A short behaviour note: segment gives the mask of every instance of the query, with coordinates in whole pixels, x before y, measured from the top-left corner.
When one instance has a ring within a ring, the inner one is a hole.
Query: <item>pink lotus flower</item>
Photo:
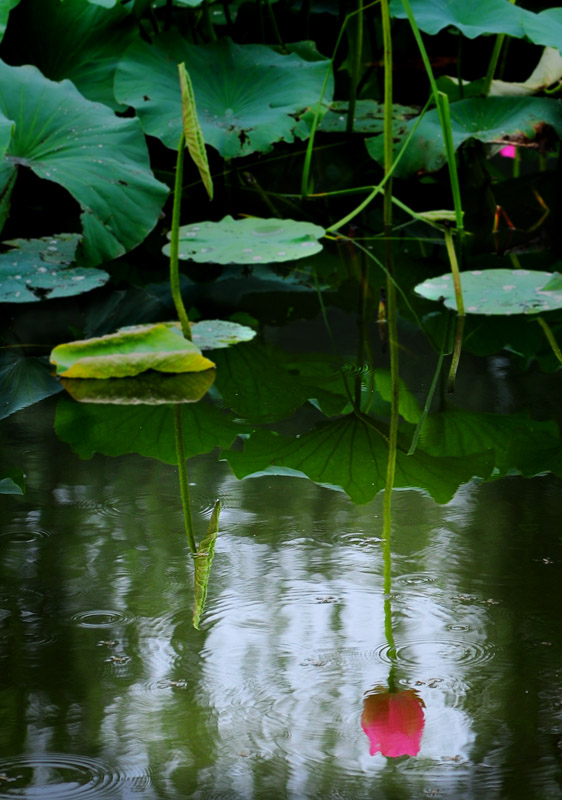
[[[392,692],[383,687],[378,687],[365,696],[361,724],[370,741],[370,755],[380,752],[387,757],[396,757],[404,755],[418,755],[424,726],[424,703],[415,690],[404,690]]]
[[[504,157],[513,158],[515,158],[516,154],[516,147],[513,145],[507,145],[500,150],[500,155]]]

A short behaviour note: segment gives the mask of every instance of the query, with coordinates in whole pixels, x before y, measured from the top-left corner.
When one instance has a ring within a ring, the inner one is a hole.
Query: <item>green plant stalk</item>
[[[555,338],[549,325],[540,317],[538,317],[537,321],[540,325],[552,349],[554,354],[560,363],[562,363],[562,353]]]
[[[447,392],[450,394],[454,393],[457,369],[459,364],[462,346],[464,327],[466,316],[457,314],[455,338],[453,353],[449,373],[447,387]]]
[[[190,506],[189,487],[186,465],[186,461],[183,440],[183,431],[182,408],[181,404],[174,404],[174,423],[175,445],[180,487],[185,529],[188,543],[191,552],[194,556],[197,551],[195,540]]]
[[[185,137],[182,131],[178,147],[178,153],[176,166],[170,247],[170,285],[172,297],[181,326],[184,337],[192,342],[191,328],[186,310],[182,300],[179,279],[179,231],[183,170],[185,143]]]
[[[460,317],[465,315],[464,303],[462,291],[461,281],[456,252],[451,230],[446,227],[444,232],[446,247],[452,274],[455,293],[456,304],[458,313]]]
[[[438,360],[432,381],[424,406],[413,435],[411,444],[407,454],[409,456],[414,454],[418,443],[420,434],[430,409],[432,400],[436,390],[441,372],[443,362],[445,353],[443,347],[439,354]]]
[[[398,164],[429,105],[429,99],[403,144],[395,160],[384,176],[382,181],[375,186],[361,188],[328,193],[326,193],[322,196],[333,196],[345,194],[351,194],[370,189],[372,190],[368,197],[351,212],[341,219],[327,228],[326,232],[333,232],[344,226],[358,215],[362,210],[368,206],[377,195],[385,188]],[[402,208],[415,217],[418,218],[415,212],[411,212],[407,207],[402,205]],[[390,125],[390,137],[392,137],[392,119]],[[390,106],[392,113],[392,102]],[[400,204],[394,199],[395,203]],[[385,125],[386,123],[386,114],[385,116]]]
[[[362,59],[363,29],[363,0],[358,0],[357,19],[357,40],[354,54],[350,90],[346,131],[348,135],[352,133],[353,129],[356,105],[357,97],[357,91],[360,78]]]
[[[306,197],[309,193],[310,171],[316,133],[320,117],[320,111],[326,90],[327,85],[332,71],[336,55],[340,45],[345,29],[350,18],[359,12],[355,11],[346,16],[340,29],[321,89],[320,96],[317,103],[306,150],[301,181],[301,197]],[[379,2],[379,0],[375,1],[361,8],[361,13],[367,8]]]
[[[505,39],[505,34],[498,34],[495,41],[487,71],[485,78],[485,82],[483,86],[482,93],[484,96],[488,96],[496,70],[499,58]]]
[[[410,5],[409,0],[401,0],[409,21],[412,31],[417,43],[431,87],[434,100],[437,109],[444,138],[446,145],[447,135],[451,138],[450,119],[448,123],[448,135],[446,129],[447,123],[443,117],[443,107],[439,100],[440,93],[437,86],[433,73],[430,61],[417,24]],[[450,183],[455,205],[456,223],[462,241],[463,231],[464,233],[462,206],[460,202],[460,195],[457,171],[456,158],[451,159],[447,154]]]
[[[286,53],[286,47],[280,33],[275,15],[271,4],[271,0],[266,0],[266,4],[268,12],[272,25],[275,36],[279,45],[284,53]]]
[[[457,231],[461,242],[464,234],[464,227],[462,205],[456,160],[456,156],[452,133],[449,103],[448,96],[444,93],[440,92],[438,98],[440,113],[440,118],[444,139],[447,161],[449,168],[449,175],[455,213]]]

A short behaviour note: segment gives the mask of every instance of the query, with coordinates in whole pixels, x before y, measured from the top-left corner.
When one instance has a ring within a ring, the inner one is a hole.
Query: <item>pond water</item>
[[[385,595],[382,535],[383,493],[359,504],[318,474],[314,480],[296,476],[289,460],[269,472],[256,460],[255,478],[237,479],[212,442],[228,449],[235,434],[211,431],[211,446],[188,446],[188,470],[196,540],[204,537],[215,499],[223,506],[201,629],[193,628],[194,570],[184,531],[177,467],[172,463],[174,416],[171,406],[149,406],[151,418],[143,417],[142,407],[79,403],[60,393],[14,414],[3,426],[2,463],[21,466],[27,477],[27,494],[3,498],[0,538],[0,798],[292,798],[562,798],[562,633],[560,625],[562,556],[562,481],[552,473],[561,448],[544,443],[546,428],[513,429],[508,440],[536,443],[548,465],[513,474],[505,458],[497,479],[455,479],[438,503],[425,487],[401,484],[392,494],[391,591]],[[560,377],[521,367],[506,352],[485,358],[463,353],[453,407],[498,427],[527,409],[544,426],[560,419]],[[360,724],[371,697],[383,696],[391,681],[395,693],[414,701],[420,743],[417,755],[370,755],[371,742]],[[263,330],[259,341],[231,348],[255,367],[257,347],[267,375],[267,360],[284,353],[287,376],[312,371],[309,354],[327,346],[321,318]],[[287,407],[268,416],[266,397],[253,397],[260,423],[298,441],[322,416],[314,404],[291,401],[296,386],[271,388]],[[237,424],[251,423],[250,400],[238,403],[240,363],[229,379],[184,411],[206,408]],[[423,407],[436,359],[419,360],[419,338],[405,327],[402,357],[404,380]],[[342,349],[357,320],[339,311],[331,320]],[[203,416],[183,419],[203,439]],[[218,352],[217,384],[228,366]],[[330,462],[347,457],[334,446]],[[460,426],[474,426],[474,417],[464,416]],[[358,473],[374,467],[358,459]],[[158,432],[146,442],[147,427]]]

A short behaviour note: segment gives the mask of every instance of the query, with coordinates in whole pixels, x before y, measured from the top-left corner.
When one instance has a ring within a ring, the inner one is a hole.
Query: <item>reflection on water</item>
[[[22,412],[11,424],[16,442],[27,424],[34,433],[27,446],[28,494],[5,502],[0,549],[0,798],[72,797],[355,798],[424,796],[505,798],[559,797],[562,730],[559,606],[560,600],[562,490],[556,478],[508,478],[489,484],[468,484],[443,507],[418,491],[397,492],[394,499],[392,609],[398,670],[395,696],[366,691],[387,684],[391,660],[385,635],[380,496],[368,506],[353,506],[345,496],[300,479],[269,476],[236,482],[226,465],[208,455],[190,460],[192,503],[198,539],[207,527],[210,497],[222,497],[223,511],[202,631],[191,628],[193,569],[187,554],[175,467],[133,455],[82,462],[49,432],[53,403]],[[417,758],[390,759],[399,748]]]

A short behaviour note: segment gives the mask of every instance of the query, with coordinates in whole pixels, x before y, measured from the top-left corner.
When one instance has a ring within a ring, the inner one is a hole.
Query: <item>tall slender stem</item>
[[[181,203],[185,141],[184,133],[182,132],[178,146],[178,153],[176,167],[173,205],[170,250],[170,284],[173,301],[181,324],[183,334],[186,339],[192,340],[191,328],[185,307],[182,300],[179,279],[179,230]]]
[[[182,408],[180,403],[174,406],[174,422],[175,444],[182,504],[183,510],[184,522],[188,544],[192,554],[195,555],[197,551],[195,540],[190,506],[189,487],[186,465],[186,461],[183,440],[183,431]]]
[[[355,50],[353,58],[353,66],[352,71],[346,130],[347,134],[351,134],[353,130],[354,121],[357,97],[357,89],[359,84],[362,61],[363,29],[363,0],[358,0],[356,35],[357,36]]]

